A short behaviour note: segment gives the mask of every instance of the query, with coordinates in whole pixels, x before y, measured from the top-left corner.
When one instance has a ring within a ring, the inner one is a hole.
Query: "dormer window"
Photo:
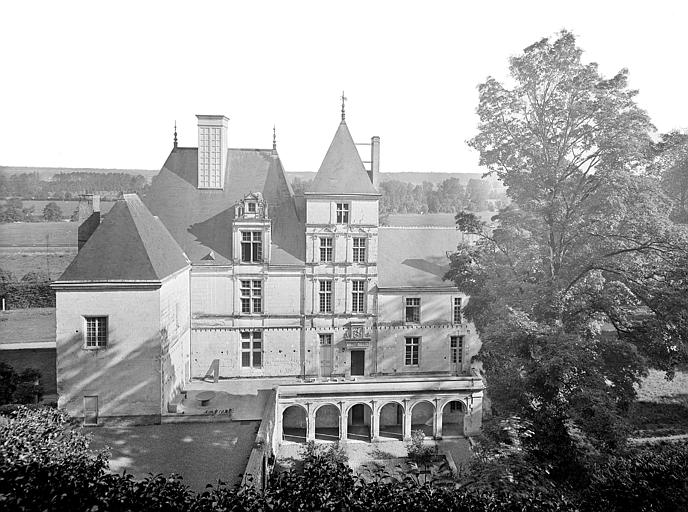
[[[262,262],[262,250],[263,246],[262,241],[262,231],[243,231],[241,240],[241,261],[244,263],[257,263]]]
[[[256,211],[256,203],[254,202],[248,202],[247,204],[246,202],[247,212],[250,213],[255,213]]]

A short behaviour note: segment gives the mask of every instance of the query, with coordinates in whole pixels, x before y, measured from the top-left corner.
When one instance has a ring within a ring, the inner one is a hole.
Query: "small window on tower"
[[[256,211],[256,203],[252,202],[248,202],[250,203],[247,203],[247,211],[250,213],[255,213]]]
[[[349,224],[349,203],[336,203],[336,224]]]

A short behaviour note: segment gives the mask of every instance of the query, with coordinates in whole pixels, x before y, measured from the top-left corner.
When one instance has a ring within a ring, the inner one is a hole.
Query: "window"
[[[325,281],[320,281],[320,285],[319,304],[321,313],[332,313],[332,281],[327,281],[323,280]]]
[[[320,262],[332,262],[333,258],[333,238],[329,237],[320,237]]]
[[[355,237],[353,240],[353,262],[362,263],[366,262],[366,238],[362,237]]]
[[[419,353],[420,337],[407,337],[405,345],[405,365],[409,366],[418,365],[419,363]]]
[[[363,313],[365,310],[365,281],[357,280],[352,282],[352,313]]]
[[[247,205],[247,211],[250,213],[255,213],[256,211],[256,203],[254,202],[248,202]]]
[[[453,323],[457,324],[461,324],[462,322],[462,314],[461,310],[462,304],[462,299],[460,298],[454,298],[453,301]]]
[[[463,410],[461,402],[457,401],[453,401],[451,402],[450,403],[450,412],[462,412]]]
[[[242,263],[256,263],[262,261],[262,233],[259,231],[242,231],[241,254]]]
[[[321,345],[327,346],[331,346],[332,344],[332,334],[330,333],[326,333],[324,334],[319,334],[320,344]]]
[[[262,335],[261,331],[241,331],[241,366],[245,368],[260,368],[262,365]]]
[[[420,323],[420,298],[405,298],[405,321],[409,322]]]
[[[258,280],[242,280],[240,289],[241,297],[241,308],[242,314],[261,313],[262,311],[262,281]]]
[[[349,224],[349,203],[336,203],[336,224]]]
[[[464,335],[459,336],[451,336],[450,341],[450,348],[451,364],[463,364]]]
[[[108,318],[105,316],[99,316],[97,317],[85,317],[86,323],[86,331],[85,346],[88,348],[99,348],[107,346],[108,336]]]

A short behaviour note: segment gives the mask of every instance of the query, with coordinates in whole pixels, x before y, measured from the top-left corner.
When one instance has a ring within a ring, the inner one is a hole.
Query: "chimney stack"
[[[198,189],[223,189],[227,159],[227,138],[228,118],[223,115],[197,115],[198,123]]]
[[[379,170],[380,148],[380,136],[373,136],[371,139],[371,168],[368,174],[373,185],[377,190],[379,183]]]
[[[78,231],[78,250],[79,252],[99,225],[101,220],[100,213],[100,196],[96,194],[81,195],[78,208],[78,220],[79,224]]]

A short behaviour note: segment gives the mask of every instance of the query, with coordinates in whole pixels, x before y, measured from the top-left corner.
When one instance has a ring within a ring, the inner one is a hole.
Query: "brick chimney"
[[[223,115],[197,115],[198,125],[198,189],[223,189],[227,159],[227,138],[228,118]]]
[[[99,225],[101,220],[100,211],[100,196],[96,194],[89,194],[80,196],[78,211],[78,220],[79,224],[78,231],[78,250],[79,252]]]
[[[368,173],[373,186],[377,189],[379,184],[379,170],[380,148],[380,136],[373,136],[371,139],[371,167]]]

